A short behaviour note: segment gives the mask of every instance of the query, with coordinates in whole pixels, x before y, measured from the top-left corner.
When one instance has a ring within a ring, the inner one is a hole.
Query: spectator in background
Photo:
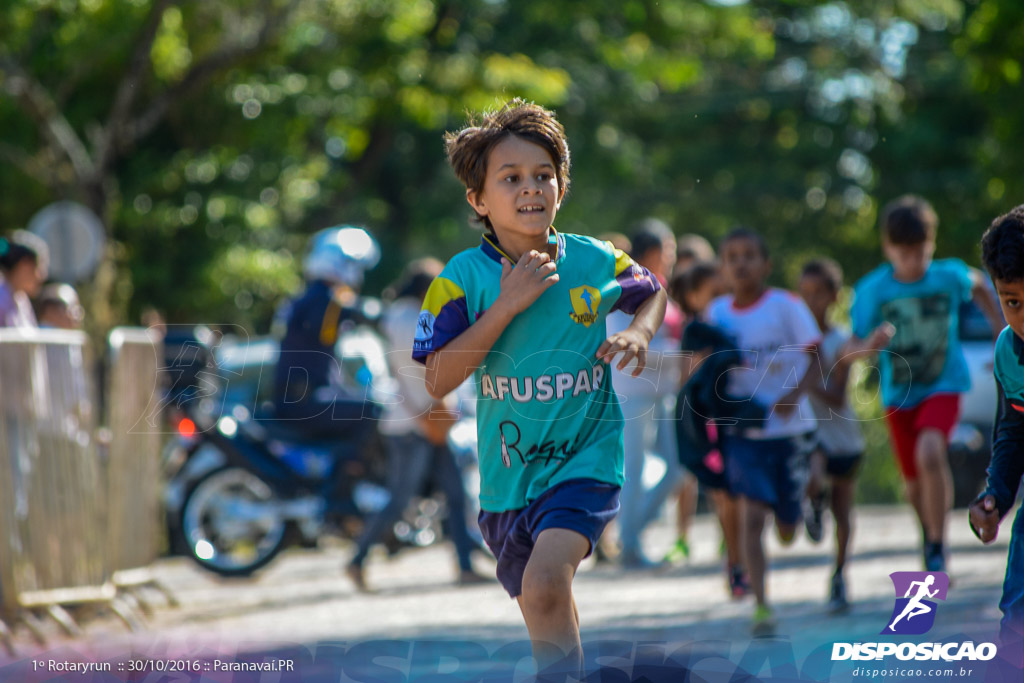
[[[716,257],[714,249],[708,240],[699,234],[689,233],[677,237],[676,258],[672,273],[679,274],[698,262],[713,262]]]
[[[48,258],[49,253],[45,243],[38,237],[25,231],[18,230],[9,238],[0,238],[0,327],[37,327],[37,323],[30,299],[39,294],[40,289],[47,276]]]
[[[71,285],[64,283],[52,283],[43,288],[36,305],[36,310],[39,326],[43,328],[52,328],[74,330],[81,329],[84,316],[84,312],[75,289]]]
[[[611,243],[614,248],[626,253],[632,253],[632,245],[630,239],[624,234],[616,232],[609,232],[598,235],[598,239]]]
[[[669,300],[663,324],[649,344],[650,354],[646,370],[637,377],[632,377],[632,369],[614,370],[613,385],[620,399],[624,416],[625,479],[620,496],[619,536],[621,545],[620,563],[627,568],[645,568],[655,566],[642,552],[642,532],[681,482],[687,484],[691,495],[686,504],[691,512],[696,500],[696,482],[688,477],[678,462],[672,418],[678,382],[678,351],[681,335],[683,316],[678,306]],[[665,288],[668,273],[675,261],[676,249],[675,237],[665,222],[650,218],[639,223],[630,240],[632,247],[631,258],[639,265],[649,270]],[[660,481],[648,490],[643,478],[645,459],[648,451],[664,460],[666,469]],[[614,312],[608,319],[608,332],[613,333],[629,324],[629,316]],[[688,547],[683,537],[683,547],[688,555]]]
[[[367,591],[364,564],[372,545],[380,541],[391,526],[399,519],[411,500],[430,478],[434,478],[439,489],[444,492],[449,512],[447,528],[455,547],[459,568],[458,583],[462,585],[487,581],[484,577],[475,573],[471,561],[471,551],[478,546],[471,537],[466,516],[466,494],[460,470],[448,445],[448,433],[458,416],[454,391],[442,400],[434,400],[426,389],[423,366],[410,360],[418,320],[424,297],[431,283],[443,270],[444,264],[434,258],[424,258],[408,263],[400,280],[394,287],[395,298],[382,318],[381,327],[388,340],[388,363],[395,382],[393,402],[387,403],[379,428],[387,447],[390,499],[386,507],[370,520],[358,541],[356,553],[347,566],[346,573],[358,589]]]

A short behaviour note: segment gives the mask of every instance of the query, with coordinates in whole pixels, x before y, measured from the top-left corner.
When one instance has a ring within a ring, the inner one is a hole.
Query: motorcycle
[[[167,478],[165,497],[171,550],[191,557],[202,567],[223,576],[245,576],[268,564],[283,549],[292,545],[316,547],[319,538],[328,533],[354,539],[365,521],[388,503],[385,464],[374,418],[355,422],[350,439],[317,442],[269,414],[259,399],[259,387],[247,388],[238,380],[262,375],[277,362],[275,341],[267,340],[219,347],[204,362],[205,371],[185,373],[192,376],[192,393],[174,403],[177,435],[167,446],[164,459]],[[383,346],[371,328],[348,329],[339,340],[338,352],[344,383],[372,393],[372,387],[385,385],[388,370]],[[385,541],[389,551],[429,545],[442,536],[442,524],[447,513],[443,500],[429,490],[412,502]],[[367,418],[375,417],[373,401],[366,403]],[[252,410],[238,401],[258,405]],[[219,364],[208,359],[217,356]]]

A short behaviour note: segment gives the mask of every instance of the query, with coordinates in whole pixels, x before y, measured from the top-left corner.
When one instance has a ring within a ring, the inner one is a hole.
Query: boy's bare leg
[[[939,429],[924,429],[919,435],[915,451],[916,466],[917,464],[921,515],[927,542],[940,543],[944,541],[947,512],[953,486],[951,473],[946,455],[946,437]]]
[[[742,555],[741,534],[738,501],[723,490],[716,489],[711,491],[711,496],[722,531],[726,549],[727,561],[730,568],[742,563]]]
[[[692,518],[694,515],[698,498],[698,483],[695,477],[688,475],[677,491],[676,524],[677,537],[683,538],[687,536]]]
[[[771,511],[768,506],[741,496],[739,502],[744,563],[750,579],[752,591],[758,605],[766,605],[765,586],[765,575],[766,563],[762,540],[762,536],[765,522]]]
[[[910,480],[905,480],[905,488],[908,501],[911,505],[919,521],[922,530],[926,530],[925,514],[922,507],[920,473],[918,473],[918,479]]]
[[[517,598],[524,616],[539,672],[572,656],[576,659],[580,672],[583,666],[578,616],[571,590],[573,578],[580,562],[589,550],[589,540],[577,532],[565,529],[545,529],[538,537],[523,575],[522,594]]]
[[[813,499],[818,496],[823,492],[826,475],[826,459],[824,454],[820,449],[816,449],[809,455],[809,475],[806,490],[807,496]]]
[[[839,569],[845,566],[850,539],[852,535],[852,511],[855,489],[855,479],[851,477],[833,477],[832,482],[832,495],[831,508],[836,525],[836,568]]]

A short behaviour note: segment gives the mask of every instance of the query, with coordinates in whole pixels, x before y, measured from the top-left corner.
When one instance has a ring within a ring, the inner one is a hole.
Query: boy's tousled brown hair
[[[497,110],[485,112],[478,124],[472,115],[467,126],[458,131],[446,133],[444,137],[447,157],[456,175],[466,188],[476,193],[482,192],[486,176],[489,153],[496,145],[509,136],[516,136],[544,148],[552,158],[560,194],[564,195],[569,185],[570,154],[563,126],[557,120],[554,113],[543,107],[516,97]],[[492,226],[486,217],[478,215],[477,219],[490,230]]]
[[[914,195],[904,195],[888,203],[883,210],[880,226],[883,238],[891,244],[911,246],[935,240],[938,223],[938,217],[932,205],[921,197]]]

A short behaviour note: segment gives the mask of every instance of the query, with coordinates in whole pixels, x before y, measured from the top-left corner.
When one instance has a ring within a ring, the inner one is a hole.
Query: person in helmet
[[[374,267],[380,259],[380,248],[372,236],[361,228],[346,226],[323,229],[313,237],[309,254],[303,263],[306,289],[289,304],[285,312],[286,325],[275,372],[274,404],[276,419],[295,421],[295,428],[313,437],[351,436],[367,416],[365,396],[346,394],[340,383],[340,369],[334,353],[340,325],[354,317],[357,309],[357,294],[362,284],[364,272]]]

